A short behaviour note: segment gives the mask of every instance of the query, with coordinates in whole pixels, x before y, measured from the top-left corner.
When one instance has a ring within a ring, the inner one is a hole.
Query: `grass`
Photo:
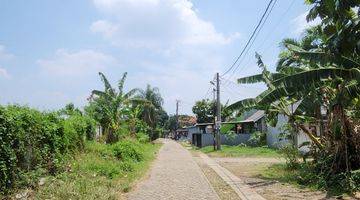
[[[219,151],[215,151],[213,150],[213,146],[209,146],[198,149],[212,157],[280,157],[281,155],[277,151],[277,150],[266,147],[258,147],[238,146],[234,146],[222,145],[222,149]]]
[[[123,194],[129,191],[135,182],[144,175],[149,167],[151,162],[155,157],[158,150],[161,145],[159,144],[141,144],[132,140],[134,148],[140,153],[142,159],[140,161],[124,158],[119,159],[114,153],[115,145],[108,145],[91,142],[87,143],[85,152],[77,155],[69,164],[67,172],[61,173],[54,177],[47,177],[44,185],[40,187],[35,193],[35,199],[119,199],[123,198]]]
[[[275,180],[283,183],[287,183],[299,188],[307,188],[313,191],[322,190],[326,191],[329,197],[348,198],[353,197],[347,193],[344,189],[345,188],[337,187],[322,188],[320,184],[324,184],[315,178],[316,174],[313,174],[306,166],[304,163],[301,167],[294,169],[289,169],[285,163],[280,164],[274,164],[263,170],[259,172],[258,178],[270,180]]]
[[[285,163],[277,163],[279,164],[274,164],[264,169],[259,172],[259,178],[261,178],[271,180],[276,180],[280,182],[287,183],[291,183],[289,184],[295,185],[300,187],[301,185],[298,184],[297,180],[299,176],[299,170],[297,169],[288,169]]]

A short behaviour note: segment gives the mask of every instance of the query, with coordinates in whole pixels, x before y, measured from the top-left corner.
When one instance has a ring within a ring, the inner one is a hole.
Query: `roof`
[[[205,126],[212,125],[215,123],[199,123],[195,124],[195,126]]]
[[[249,117],[247,119],[238,121],[233,121],[223,122],[220,124],[236,124],[245,123],[256,122],[265,116],[265,111],[261,110],[259,110],[257,111]],[[213,124],[215,123],[198,123],[193,126],[187,127],[188,128],[196,127],[201,126],[215,125]]]
[[[257,111],[246,119],[244,120],[236,121],[224,122],[221,124],[236,124],[243,123],[256,122],[265,116],[265,111],[261,110],[259,110]]]
[[[261,110],[256,111],[253,115],[252,115],[245,120],[246,121],[248,121],[255,122],[259,120],[265,116],[265,111]]]
[[[182,129],[177,129],[176,132],[184,132],[188,130],[185,128],[180,128]]]

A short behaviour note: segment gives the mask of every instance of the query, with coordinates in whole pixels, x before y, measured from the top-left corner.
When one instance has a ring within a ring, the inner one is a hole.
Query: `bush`
[[[24,185],[19,183],[27,183],[27,177],[42,168],[46,169],[46,173],[54,174],[60,169],[64,156],[70,152],[83,149],[85,138],[93,130],[93,126],[88,119],[80,115],[74,116],[70,116],[65,119],[55,112],[45,113],[26,107],[12,105],[7,107],[0,106],[0,193],[7,194],[11,188],[22,185]],[[31,178],[33,182],[36,182],[36,178]]]
[[[79,115],[72,115],[67,118],[63,123],[64,131],[65,135],[64,136],[63,141],[66,146],[66,149],[71,150],[82,150],[84,147],[84,141],[87,139],[91,140],[94,138],[95,134],[95,124],[90,118]]]
[[[143,160],[143,153],[141,149],[140,144],[135,142],[136,141],[125,140],[123,141],[118,142],[114,144],[113,143],[113,148],[114,156],[122,160],[130,160],[138,162]]]
[[[294,146],[290,144],[288,145],[286,145],[280,148],[280,153],[282,153],[283,154],[286,161],[286,164],[289,169],[294,169],[298,168],[300,164],[299,160],[300,156],[300,153],[298,149]]]
[[[266,145],[266,133],[260,132],[261,131],[257,131],[252,134],[251,135],[250,140],[249,138],[248,144],[251,146],[262,146]]]
[[[142,143],[146,143],[150,141],[150,138],[147,134],[143,133],[139,132],[141,133],[136,133],[136,137],[139,142]]]

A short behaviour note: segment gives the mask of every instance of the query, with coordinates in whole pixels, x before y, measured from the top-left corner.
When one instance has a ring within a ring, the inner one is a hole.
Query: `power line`
[[[292,0],[288,6],[278,19],[279,19],[277,22],[270,30],[262,41],[255,49],[257,51],[267,42],[271,35],[273,35],[274,31],[277,30],[282,21],[286,18],[285,17],[292,8],[296,0]],[[270,48],[270,47],[275,45],[277,43],[270,43],[269,45],[265,47],[263,52],[261,53],[267,53]],[[244,65],[244,67],[249,65],[252,59],[250,57]],[[286,30],[284,31],[282,31],[280,35],[283,35]],[[244,59],[242,59],[238,65],[244,61]],[[270,13],[272,9],[271,9],[268,15],[268,17]],[[231,76],[228,78],[230,79],[233,77]],[[272,7],[274,6],[276,2],[275,2]],[[234,72],[233,76],[235,74],[235,70]],[[245,53],[245,54],[246,55],[248,52]],[[263,24],[264,26],[264,23]]]
[[[233,86],[242,87],[254,89],[264,90],[264,88],[256,87],[252,85],[239,84],[231,80],[225,78],[221,78],[222,80],[228,83],[228,85],[229,87],[231,83]]]
[[[221,91],[223,91],[227,93],[232,97],[235,98],[239,98],[237,97],[242,96],[245,94],[242,94],[239,92],[230,88],[227,88],[229,87],[223,85],[223,89],[226,89]]]
[[[270,1],[267,6],[265,11],[262,15],[260,20],[252,33],[250,37],[245,46],[238,57],[237,57],[235,61],[228,70],[223,73],[222,76],[223,76],[230,72],[235,66],[246,50],[255,36],[262,23],[270,8],[270,7],[274,1],[275,0],[270,0]]]
[[[285,18],[285,15],[289,12],[296,0],[292,0],[292,1],[287,8],[282,14],[278,21],[272,29],[271,27],[271,31],[269,31],[265,38],[257,48],[258,49],[264,45],[266,41],[270,38],[270,34],[271,36],[274,32],[274,30],[276,30],[280,24]]]
[[[204,97],[204,99],[208,99],[207,98],[212,87],[211,85],[210,85]]]
[[[243,67],[240,67],[240,65],[244,60],[246,55],[247,55],[251,48],[255,42],[255,41],[257,38],[260,32],[264,26],[274,7],[277,2],[277,0],[275,0],[273,4],[272,4],[263,21],[260,26],[259,31],[257,31],[254,37],[254,38],[251,42],[248,49],[245,52],[244,57],[239,61],[241,62],[238,62],[236,67],[234,68],[233,72],[229,77],[229,79],[236,73],[239,68],[239,66],[241,70]]]

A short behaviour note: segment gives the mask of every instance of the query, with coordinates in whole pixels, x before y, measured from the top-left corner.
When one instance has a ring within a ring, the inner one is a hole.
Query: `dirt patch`
[[[277,163],[281,163],[285,161],[275,158],[216,158],[215,160],[221,165],[243,180],[247,184],[251,186],[258,193],[265,198],[269,200],[287,200],[310,199],[335,199],[337,198],[328,197],[325,192],[319,191],[313,191],[309,189],[301,188],[288,184],[277,182],[279,181],[265,180],[257,177],[259,176],[261,171],[265,170],[271,165]]]
[[[233,189],[224,181],[223,181],[221,177],[216,174],[216,172],[203,162],[201,158],[199,158],[197,154],[193,151],[194,158],[197,163],[216,192],[221,200],[241,200]]]

